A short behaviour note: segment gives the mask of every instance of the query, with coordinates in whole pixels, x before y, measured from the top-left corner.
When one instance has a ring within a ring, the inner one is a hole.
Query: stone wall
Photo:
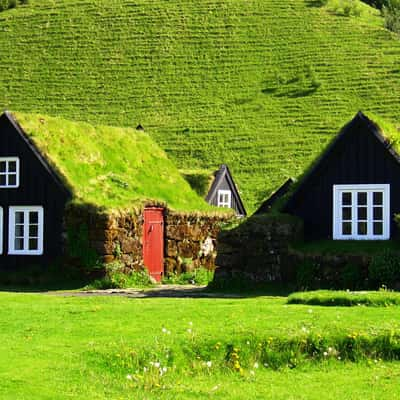
[[[127,212],[118,212],[106,213],[85,205],[69,205],[66,210],[65,223],[68,240],[66,240],[66,253],[78,262],[82,262],[82,253],[94,251],[101,262],[108,263],[117,260],[123,263],[127,269],[143,269],[142,246],[143,210],[134,210]],[[227,216],[196,214],[198,213],[179,213],[165,209],[164,231],[164,269],[166,273],[179,273],[188,271],[201,266],[211,269],[215,268],[216,246],[216,239],[222,223],[227,220]]]
[[[119,260],[125,265],[127,269],[140,269],[143,267],[142,256],[142,232],[143,220],[141,210],[133,210],[129,212],[102,212],[97,209],[82,205],[71,205],[66,209],[65,221],[66,229],[69,242],[74,241],[78,241],[78,243],[67,243],[66,249],[66,253],[73,257],[82,258],[82,254],[76,254],[80,252],[79,247],[82,247],[81,252],[93,250],[102,263],[109,263],[115,260]]]
[[[184,214],[175,212],[167,211],[165,218],[165,269],[166,273],[178,273],[190,271],[201,266],[211,270],[215,268],[216,248],[216,239],[221,228],[221,224],[227,221],[227,216],[196,214],[198,213]]]
[[[255,282],[264,282],[287,281],[292,273],[292,267],[289,255],[289,242],[301,240],[303,233],[303,224],[299,219],[286,215],[273,216],[265,214],[266,215],[254,215],[237,227],[233,229],[222,231],[218,237],[215,282],[233,279],[244,279]]]

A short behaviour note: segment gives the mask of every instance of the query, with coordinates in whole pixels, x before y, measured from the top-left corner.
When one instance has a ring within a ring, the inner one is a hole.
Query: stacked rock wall
[[[94,251],[103,263],[109,263],[117,260],[123,263],[127,269],[143,269],[142,247],[143,209],[126,212],[116,212],[108,213],[83,205],[71,205],[67,208],[65,218],[66,234],[66,252],[71,258],[82,259],[83,252]],[[216,238],[220,230],[221,224],[229,218],[225,216],[217,216],[192,213],[187,214],[169,211],[165,208],[164,231],[164,267],[165,273],[179,273],[188,271],[201,266],[211,269],[215,268],[216,246]]]
[[[284,215],[277,216],[265,215],[254,215],[236,228],[221,232],[218,239],[215,280],[247,279],[247,281],[262,282],[285,281],[291,280],[293,271],[289,254],[289,243],[303,239],[303,223],[296,218]]]
[[[133,210],[129,212],[122,213],[118,212],[106,213],[87,206],[75,205],[71,205],[66,209],[65,221],[67,236],[67,255],[80,257],[73,248],[82,247],[82,252],[87,251],[94,250],[98,258],[105,263],[109,263],[115,260],[119,260],[129,269],[140,269],[143,267],[142,256],[142,242],[141,244],[143,220],[141,212]],[[72,243],[79,240],[81,243]]]
[[[210,269],[215,269],[216,247],[216,239],[222,224],[228,217],[197,214],[184,214],[175,212],[167,211],[165,218],[165,269],[166,273],[178,273],[190,271],[201,266]]]

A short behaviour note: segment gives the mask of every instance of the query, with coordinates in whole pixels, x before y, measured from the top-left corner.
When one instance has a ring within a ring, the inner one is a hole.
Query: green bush
[[[151,281],[150,277],[146,270],[134,271],[125,272],[125,268],[124,265],[117,261],[112,263],[106,264],[103,267],[105,271],[105,275],[101,278],[94,281],[90,284],[86,286],[86,289],[106,289],[146,287],[150,287],[153,285]]]
[[[363,285],[363,279],[361,267],[358,265],[347,263],[343,268],[341,272],[341,283],[344,288],[353,290],[361,288]]]
[[[209,270],[203,267],[199,267],[201,268],[197,268],[190,272],[186,272],[179,274],[170,274],[164,277],[162,281],[165,284],[187,284],[206,285],[210,283],[213,279],[214,275],[214,271]]]
[[[400,3],[393,3],[389,2],[388,6],[383,6],[382,10],[382,14],[384,18],[385,22],[385,27],[391,31],[400,34]]]
[[[297,266],[296,273],[296,284],[299,289],[304,290],[308,290],[316,287],[317,283],[318,269],[318,265],[312,261],[308,260],[304,260],[302,263]]]
[[[378,286],[384,285],[390,288],[393,288],[400,283],[400,257],[398,253],[386,249],[383,253],[375,255],[372,259],[370,264],[368,268],[369,277],[372,282]]]

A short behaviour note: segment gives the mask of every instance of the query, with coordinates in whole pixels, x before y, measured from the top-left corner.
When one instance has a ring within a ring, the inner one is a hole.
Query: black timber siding
[[[0,257],[0,269],[12,267],[42,264],[47,264],[62,254],[62,234],[63,218],[65,205],[70,196],[68,192],[57,180],[47,164],[37,153],[36,148],[20,133],[19,129],[12,123],[7,115],[3,114],[0,118],[0,157],[19,157],[20,168],[19,173],[19,188],[0,188],[0,205],[3,209],[3,227],[1,227],[3,234],[3,251]],[[9,206],[42,206],[44,210],[43,255],[8,255]]]
[[[333,184],[390,184],[390,207],[391,222],[390,233],[391,237],[398,235],[398,229],[393,219],[393,215],[400,212],[400,166],[398,156],[393,154],[393,150],[389,150],[388,144],[367,118],[359,114],[345,127],[339,137],[328,149],[316,166],[304,180],[287,204],[284,211],[302,218],[304,222],[305,238],[310,239],[332,239],[333,209]]]

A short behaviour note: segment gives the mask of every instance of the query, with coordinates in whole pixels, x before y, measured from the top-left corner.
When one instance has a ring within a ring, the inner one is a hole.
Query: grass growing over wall
[[[109,208],[128,207],[150,199],[167,203],[172,208],[183,210],[212,210],[209,206],[194,192],[180,174],[174,165],[148,134],[128,128],[120,128],[105,126],[93,126],[86,123],[73,122],[60,118],[20,113],[14,113],[17,120],[28,135],[56,169],[73,192],[75,201],[81,201]]]
[[[12,109],[58,115],[99,124],[134,127],[140,122],[181,169],[212,169],[224,162],[229,165],[249,211],[289,176],[298,176],[345,123],[360,109],[396,121],[400,112],[400,70],[398,64],[400,56],[400,40],[383,27],[384,22],[379,13],[356,0],[322,2],[311,0],[228,0],[187,1],[75,0],[31,0],[28,6],[2,12],[0,18],[0,106]],[[355,3],[360,12],[345,12],[346,3]]]
[[[320,290],[316,291],[294,293],[289,296],[287,300],[287,304],[302,304],[326,306],[360,306],[364,305],[367,306],[384,307],[392,305],[400,305],[400,293],[387,291],[383,290],[379,291],[357,292],[347,291],[339,291]]]

